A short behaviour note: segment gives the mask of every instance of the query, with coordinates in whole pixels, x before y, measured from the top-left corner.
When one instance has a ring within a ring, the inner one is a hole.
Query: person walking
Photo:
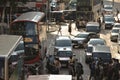
[[[62,37],[61,26],[59,23],[58,31],[57,35],[59,35],[59,32]]]
[[[93,60],[89,65],[90,71],[90,75],[89,80],[93,79],[94,78],[95,80],[95,61]]]
[[[59,60],[59,58],[55,58],[54,62],[55,70],[56,68],[55,74],[59,74],[61,66],[61,64]]]
[[[75,76],[75,60],[72,55],[71,57],[70,55],[70,60],[68,62],[69,74],[73,76]]]
[[[69,34],[71,35],[72,29],[72,22],[70,20],[69,24],[68,29]]]
[[[79,22],[79,20],[76,20],[76,27],[79,32],[80,27]]]
[[[79,62],[77,62],[76,67],[76,72],[77,80],[79,80],[79,79],[83,80],[82,75],[84,73],[83,69],[83,65]]]

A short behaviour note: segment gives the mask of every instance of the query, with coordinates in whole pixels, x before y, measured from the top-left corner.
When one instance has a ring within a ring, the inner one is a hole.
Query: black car
[[[85,47],[87,42],[89,41],[89,33],[83,32],[82,32],[78,34],[72,39],[73,48],[75,48],[75,46],[81,47]]]

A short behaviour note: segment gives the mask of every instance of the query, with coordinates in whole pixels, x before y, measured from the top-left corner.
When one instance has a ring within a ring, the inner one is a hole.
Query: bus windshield
[[[11,30],[12,34],[23,35],[36,35],[37,34],[37,30],[35,29],[36,27],[35,28],[36,24],[37,23],[31,22],[26,22],[22,21],[24,22],[17,22],[12,24],[11,28],[12,32]]]

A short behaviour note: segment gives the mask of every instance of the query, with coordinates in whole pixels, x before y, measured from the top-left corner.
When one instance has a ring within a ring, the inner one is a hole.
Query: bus
[[[23,37],[24,49],[24,64],[29,65],[29,64],[31,65],[38,64],[38,62],[41,66],[40,62],[42,63],[41,61],[43,60],[46,54],[47,44],[47,37],[46,30],[47,32],[46,28],[47,29],[45,25],[44,26],[44,22],[40,21],[44,18],[45,14],[42,12],[37,12],[33,11],[35,12],[31,11],[33,12],[27,12],[22,14],[16,19],[12,22],[11,21],[10,28],[10,34],[15,35],[21,35]]]
[[[0,47],[1,45],[0,50],[0,80],[22,80],[23,77],[22,72],[23,59],[19,57],[23,55],[15,54],[14,55],[15,50],[18,46],[21,40],[22,40],[22,36],[10,35],[0,35]],[[20,54],[22,54],[21,51]]]

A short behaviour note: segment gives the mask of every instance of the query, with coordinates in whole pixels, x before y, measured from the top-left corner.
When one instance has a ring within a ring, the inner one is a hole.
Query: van
[[[99,59],[101,58],[104,63],[106,63],[110,62],[112,58],[111,55],[110,47],[105,45],[97,45],[93,47],[92,56],[92,57],[94,60]]]
[[[88,22],[86,25],[86,32],[91,32],[89,33],[93,32],[91,33],[97,33],[98,37],[99,36],[100,28],[101,27],[99,23],[97,22]]]
[[[56,37],[54,45],[54,50],[55,54],[60,48],[70,48],[72,51],[72,41],[70,37],[68,36],[59,36],[57,37]]]

